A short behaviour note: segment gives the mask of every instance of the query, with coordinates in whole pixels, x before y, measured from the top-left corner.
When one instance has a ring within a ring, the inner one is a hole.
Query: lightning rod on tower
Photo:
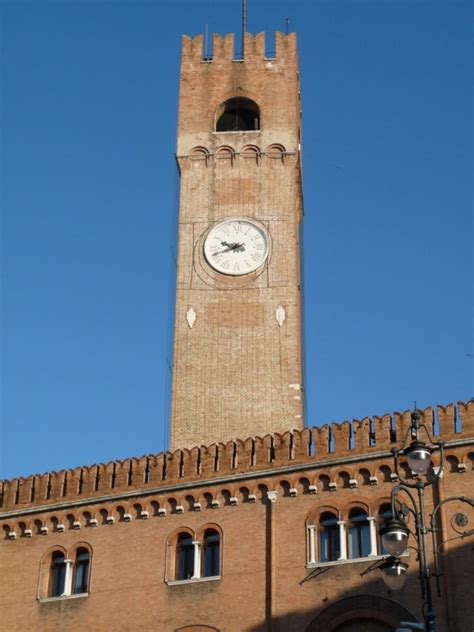
[[[242,36],[241,51],[241,55],[242,59],[244,59],[245,51],[245,37],[246,29],[247,11],[246,0],[242,0]]]

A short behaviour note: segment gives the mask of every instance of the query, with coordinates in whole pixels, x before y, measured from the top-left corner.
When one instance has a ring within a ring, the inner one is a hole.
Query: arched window
[[[352,559],[356,558],[367,557],[371,553],[370,531],[370,527],[367,513],[363,509],[355,508],[349,512],[348,535],[348,557]]]
[[[392,514],[392,509],[390,503],[385,503],[380,506],[378,517],[378,532],[380,531],[380,527],[384,526],[389,519],[391,518]],[[383,546],[382,539],[379,534],[378,539],[378,549],[380,555],[388,555],[388,553]]]
[[[67,565],[65,555],[59,551],[53,552],[51,557],[50,578],[48,596],[53,597],[58,597],[64,595],[66,586],[65,587]]]
[[[86,597],[89,593],[90,573],[92,553],[88,543],[77,543],[68,552],[64,549],[57,547],[46,553],[41,560],[38,587],[38,596],[39,600],[54,598],[68,598],[74,596]]]
[[[207,529],[204,534],[202,558],[202,566],[201,577],[209,577],[218,576],[220,573],[220,537],[218,532],[214,529]]]
[[[260,129],[260,113],[258,105],[253,101],[249,99],[241,97],[237,97],[225,101],[218,109],[216,120],[216,132],[241,131],[254,131]]]
[[[321,515],[319,522],[319,562],[325,562],[334,561],[340,558],[340,544],[338,520],[337,516],[330,512],[326,512]]]
[[[72,594],[80,594],[89,592],[88,591],[89,571],[90,559],[89,551],[85,548],[79,548],[77,551],[75,560],[73,576]]]
[[[195,548],[191,535],[187,533],[181,533],[178,537],[176,555],[177,553],[176,566],[176,580],[183,580],[192,579],[194,572],[194,552]]]

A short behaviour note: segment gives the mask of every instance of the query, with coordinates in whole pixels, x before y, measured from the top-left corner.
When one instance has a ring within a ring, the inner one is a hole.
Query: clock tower
[[[177,159],[181,175],[171,426],[171,450],[303,428],[300,245],[300,225],[302,217],[300,146],[300,106],[296,36],[276,33],[276,55],[266,57],[264,34],[245,36],[243,59],[235,59],[233,35],[213,37],[212,57],[203,57],[203,37],[183,38],[180,85]]]

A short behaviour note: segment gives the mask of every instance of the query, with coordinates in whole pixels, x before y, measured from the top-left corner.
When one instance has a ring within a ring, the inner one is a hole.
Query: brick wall
[[[308,460],[298,472],[277,464],[253,477],[251,472],[231,476],[226,480],[204,481],[189,490],[185,485],[148,493],[142,488],[131,497],[85,498],[84,506],[73,502],[68,507],[57,501],[47,508],[37,503],[0,515],[4,536],[1,541],[0,608],[6,630],[84,630],[94,627],[99,630],[177,630],[182,627],[200,624],[231,632],[274,629],[289,631],[305,629],[318,612],[351,594],[366,594],[390,599],[420,617],[416,561],[410,554],[410,578],[400,594],[389,595],[378,571],[360,577],[372,562],[367,560],[337,564],[301,584],[312,569],[306,568],[308,544],[305,524],[324,509],[334,508],[344,520],[352,506],[367,507],[369,515],[376,516],[381,503],[388,501],[394,482],[391,456],[386,450],[382,457],[376,454],[348,464],[344,458],[315,463]],[[222,576],[218,580],[169,585],[169,545],[177,531],[185,528],[197,533],[207,526],[217,525],[222,532]],[[83,541],[92,548],[92,570],[89,596],[41,602],[37,599],[40,564],[55,546],[67,550]],[[443,560],[443,599],[435,599],[440,631],[471,630],[472,567],[468,552],[472,547],[472,539],[450,541],[448,545],[449,556]],[[447,442],[447,471],[440,487],[427,495],[428,514],[432,500],[460,494],[472,494],[474,451],[474,440],[462,434],[458,441]],[[459,503],[449,508],[442,523],[448,540],[454,535],[449,517],[461,510],[473,520],[472,509]],[[276,491],[276,502],[270,504],[266,490]]]
[[[246,35],[245,61],[234,61],[232,36],[214,37],[212,61],[202,61],[202,38],[183,39],[177,152],[181,178],[171,433],[171,449],[180,448],[249,436],[303,428],[301,349],[301,319],[299,241],[299,225],[302,213],[299,152],[300,110],[295,36],[278,35],[276,58],[271,60],[264,58],[264,38],[263,34],[254,37]],[[258,221],[270,234],[271,253],[267,263],[254,273],[240,277],[231,277],[213,272],[203,256],[203,243],[208,230],[217,222],[229,218],[246,218]],[[261,130],[246,132],[214,132],[216,113],[226,100],[235,96],[250,99],[259,105]],[[189,310],[193,312],[192,325],[187,317]],[[284,317],[278,321],[277,309]]]

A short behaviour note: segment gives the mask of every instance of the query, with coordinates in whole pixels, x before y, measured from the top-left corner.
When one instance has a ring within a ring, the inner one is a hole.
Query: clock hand
[[[216,251],[213,255],[214,256],[228,252],[234,252],[232,251],[240,252],[244,252],[245,250],[245,246],[242,242],[242,244],[236,243],[229,243],[225,241],[224,241],[220,243],[222,244],[221,245],[226,246],[226,249],[220,251]]]
[[[220,251],[216,251],[213,255],[214,256],[228,252],[229,252],[235,249],[235,246],[239,244],[230,244],[226,242],[221,242],[221,245],[226,246],[226,249]]]

